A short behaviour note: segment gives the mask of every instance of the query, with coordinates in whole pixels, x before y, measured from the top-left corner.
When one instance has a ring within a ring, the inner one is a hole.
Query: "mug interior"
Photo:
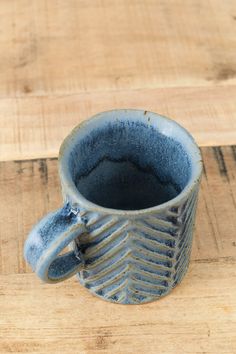
[[[160,205],[174,198],[181,193],[189,181],[192,173],[192,166],[191,159],[184,143],[185,139],[179,139],[173,126],[173,122],[169,120],[162,121],[159,127],[157,121],[153,122],[154,116],[142,113],[142,120],[131,114],[122,116],[121,113],[118,118],[104,119],[97,120],[95,125],[92,119],[85,124],[85,128],[78,129],[74,135],[74,142],[71,146],[68,165],[71,178],[79,193],[87,200],[99,206],[112,209],[125,210],[140,210]],[[183,129],[184,133],[188,139],[187,132]],[[178,129],[181,129],[177,124]]]

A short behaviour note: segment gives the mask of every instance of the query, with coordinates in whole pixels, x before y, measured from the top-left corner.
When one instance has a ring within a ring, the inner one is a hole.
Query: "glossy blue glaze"
[[[191,250],[193,226],[202,166],[200,152],[192,138],[185,130],[173,121],[151,112],[132,110],[117,110],[102,113],[76,127],[63,143],[60,151],[59,168],[65,205],[62,209],[48,215],[33,229],[25,245],[25,257],[35,271],[44,281],[53,282],[62,280],[76,273],[81,283],[93,293],[107,300],[119,303],[131,304],[151,301],[165,295],[181,280],[187,269]],[[58,256],[62,249],[70,243],[71,250],[67,255]]]

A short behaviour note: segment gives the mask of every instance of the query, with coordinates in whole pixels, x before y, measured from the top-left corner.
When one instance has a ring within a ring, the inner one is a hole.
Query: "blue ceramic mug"
[[[62,144],[59,156],[59,171],[64,199],[64,205],[59,209],[45,216],[32,230],[25,244],[25,258],[39,277],[46,282],[53,283],[64,280],[77,273],[79,281],[94,294],[108,301],[125,304],[138,304],[155,300],[168,293],[180,282],[187,270],[191,251],[193,229],[202,165],[200,151],[193,139],[186,130],[172,120],[151,112],[136,110],[115,110],[101,113],[77,126]],[[62,251],[69,245],[71,250],[66,253]]]

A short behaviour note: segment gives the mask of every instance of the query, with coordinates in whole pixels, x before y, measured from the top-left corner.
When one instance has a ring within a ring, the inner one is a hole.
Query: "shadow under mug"
[[[140,110],[115,110],[101,113],[84,122],[75,128],[62,144],[59,156],[59,171],[64,199],[64,206],[46,216],[34,227],[25,243],[24,255],[26,260],[41,279],[50,283],[61,281],[77,273],[79,281],[94,294],[114,303],[137,304],[152,301],[166,294],[180,282],[188,267],[191,252],[193,228],[202,166],[201,155],[198,147],[188,132],[174,121],[154,113]],[[70,244],[70,251],[63,254],[63,250]]]

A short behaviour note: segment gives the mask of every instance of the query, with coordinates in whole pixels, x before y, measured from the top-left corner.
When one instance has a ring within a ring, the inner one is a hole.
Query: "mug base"
[[[171,292],[175,287],[181,283],[188,270],[188,264],[187,266],[181,275],[177,282],[176,282],[169,287],[165,289],[166,290],[158,295],[146,295],[144,296],[141,291],[132,292],[132,293],[127,290],[122,292],[120,296],[105,296],[101,293],[99,293],[88,288],[81,278],[79,273],[76,274],[76,277],[80,284],[89,290],[90,293],[99,298],[108,302],[124,305],[139,305],[156,301],[166,296],[171,293]]]

